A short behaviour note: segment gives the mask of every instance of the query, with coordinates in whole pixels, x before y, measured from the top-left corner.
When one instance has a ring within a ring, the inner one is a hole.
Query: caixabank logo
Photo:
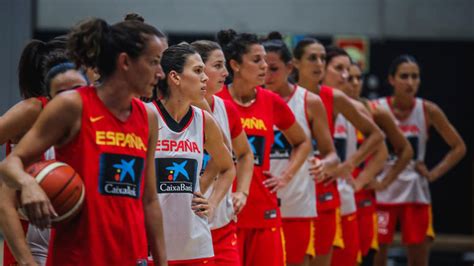
[[[263,136],[259,136],[247,135],[248,137],[248,141],[251,149],[254,156],[254,164],[257,166],[261,166],[263,163],[264,154],[265,146],[265,139]]]
[[[144,159],[139,157],[117,154],[104,153],[100,155],[99,166],[99,190],[102,195],[121,196],[136,198],[140,198],[140,188],[144,164]]]
[[[205,171],[208,164],[211,158],[211,157],[205,149],[204,151],[203,160],[201,169],[200,174],[201,177]]]
[[[270,159],[287,159],[289,158],[291,153],[292,147],[281,131],[275,129],[274,134],[274,142],[271,148],[270,157]]]
[[[173,158],[156,158],[155,162],[157,177],[157,189],[158,193],[193,193],[195,188],[197,173],[197,168],[198,164],[195,159]]]

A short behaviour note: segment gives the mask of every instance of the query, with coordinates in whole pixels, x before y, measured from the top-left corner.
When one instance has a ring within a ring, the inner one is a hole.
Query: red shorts
[[[213,241],[214,253],[215,257],[214,258],[215,265],[222,266],[239,266],[241,265],[238,247],[237,238],[237,229],[235,223],[232,220],[229,224],[219,229],[211,230],[212,237]]]
[[[274,227],[272,228],[238,228],[237,231],[238,240],[240,255],[242,262],[242,266],[253,266],[257,265],[274,266],[285,266],[284,241],[282,227]]]
[[[285,238],[285,243],[286,259],[287,263],[292,264],[299,264],[303,263],[306,255],[315,256],[314,239],[315,230],[314,227],[314,219],[282,219],[282,226]]]
[[[358,209],[357,214],[359,230],[359,241],[361,253],[362,256],[366,256],[370,249],[378,250],[377,231],[377,217],[374,208],[367,208],[367,210],[362,210]]]
[[[402,242],[407,245],[414,244],[420,244],[424,242],[427,236],[433,238],[434,238],[434,233],[432,225],[431,205],[425,204],[411,204],[389,205],[378,204],[377,207],[378,231],[378,242],[384,244],[390,244],[393,240],[393,236],[397,221],[400,220],[402,235]]]
[[[330,210],[318,211],[318,217],[315,218],[315,247],[316,255],[326,255],[330,253],[332,246],[343,247],[342,232],[340,218],[339,209],[328,209]]]
[[[359,230],[357,216],[357,212],[352,214],[341,216],[342,234],[344,243],[344,247],[340,248],[334,249],[332,257],[331,265],[335,266],[356,265],[360,249],[359,242]]]

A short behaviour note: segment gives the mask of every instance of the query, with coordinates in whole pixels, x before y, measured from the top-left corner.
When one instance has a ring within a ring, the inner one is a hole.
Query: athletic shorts
[[[284,266],[286,261],[284,249],[284,239],[282,227],[274,227],[272,228],[238,228],[237,230],[238,242],[242,266],[254,266],[258,265],[273,266]]]
[[[230,223],[223,227],[211,231],[213,241],[214,255],[214,259],[215,265],[220,266],[240,266],[241,264],[238,246],[237,239],[237,229],[234,221],[231,221]]]
[[[358,259],[360,250],[359,241],[359,230],[357,217],[357,213],[352,213],[341,217],[342,233],[344,244],[344,248],[337,248],[333,250],[331,265],[334,266],[356,266]]]
[[[401,222],[400,223],[402,234],[402,241],[404,245],[420,244],[425,242],[426,237],[434,238],[434,233],[432,223],[431,205],[425,204],[413,204],[409,204],[391,205],[377,204],[378,234],[378,241],[382,244],[389,244],[393,241],[393,237],[397,221]]]
[[[330,210],[318,211],[318,217],[315,218],[315,247],[316,255],[325,255],[329,254],[333,246],[339,247],[343,248],[344,244],[342,237],[342,230],[341,226],[340,213],[339,209],[328,209]]]
[[[359,210],[358,208],[357,215],[359,231],[359,240],[361,255],[366,256],[370,249],[378,250],[377,229],[377,216],[373,208],[365,210]]]
[[[285,238],[285,245],[286,259],[287,263],[292,264],[299,264],[303,263],[306,255],[313,257],[315,256],[314,239],[315,236],[314,219],[282,219],[282,226]]]

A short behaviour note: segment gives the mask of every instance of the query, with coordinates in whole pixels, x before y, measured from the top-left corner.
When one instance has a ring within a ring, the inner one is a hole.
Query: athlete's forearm
[[[32,182],[36,182],[32,177],[25,172],[22,160],[17,156],[12,154],[5,159],[5,160],[0,163],[0,182],[2,181],[11,188],[15,190],[21,190],[25,186]]]
[[[167,260],[165,244],[164,235],[162,214],[160,204],[158,198],[155,197],[155,199],[144,203],[145,222],[148,241],[149,247],[152,254],[155,265],[161,265],[159,266],[167,265]]]
[[[346,159],[346,163],[347,163],[355,167],[356,166],[360,164],[367,159],[368,156],[373,153],[382,142],[384,140],[384,136],[379,129],[375,129],[377,130],[372,131],[366,138],[362,144],[357,150],[357,151],[348,158]]]
[[[309,153],[313,150],[312,149],[311,142],[309,138],[306,138],[305,140],[297,145],[294,146],[290,156],[287,168],[283,173],[282,179],[283,178],[289,180],[291,180],[293,177],[301,167],[305,161],[306,159],[307,161]]]
[[[451,149],[439,163],[434,167],[430,171],[430,181],[434,181],[436,180],[447,172],[459,162],[464,156],[466,152],[466,148],[464,142],[462,142]]]
[[[250,151],[244,154],[242,154],[238,159],[237,157],[236,170],[236,177],[237,179],[236,192],[242,192],[248,196],[249,192],[251,181],[253,175],[253,171],[254,161],[253,155]]]
[[[363,187],[368,184],[374,179],[377,174],[381,172],[388,157],[388,151],[386,146],[383,142],[375,152],[372,157],[365,166],[357,178],[358,181],[361,185]]]
[[[214,184],[213,192],[212,193],[208,200],[209,204],[210,204],[215,207],[219,206],[218,205],[227,193],[229,190],[233,182],[235,175],[235,168],[233,165],[229,165],[231,166],[227,167],[222,171],[218,174],[218,177]]]
[[[396,155],[397,155],[397,159],[394,164],[389,170],[383,181],[385,185],[386,186],[390,185],[399,175],[407,166],[413,156],[413,150],[409,144],[407,143],[402,150],[395,151]]]
[[[219,172],[218,166],[216,164],[213,158],[211,158],[208,162],[206,166],[206,168],[203,174],[201,175],[200,180],[200,193],[205,194],[211,185],[216,179]]]

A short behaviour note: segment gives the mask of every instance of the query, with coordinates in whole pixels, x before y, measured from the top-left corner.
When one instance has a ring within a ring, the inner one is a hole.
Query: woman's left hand
[[[192,200],[192,205],[191,207],[195,214],[202,218],[206,217],[208,218],[212,217],[214,209],[214,208],[209,202],[202,194],[201,192],[193,192],[194,196]]]
[[[269,177],[264,182],[263,180],[263,185],[270,190],[271,193],[275,193],[276,192],[280,189],[283,188],[289,183],[290,179],[283,176],[285,175],[279,176],[274,176],[268,171],[263,171],[263,174]]]

